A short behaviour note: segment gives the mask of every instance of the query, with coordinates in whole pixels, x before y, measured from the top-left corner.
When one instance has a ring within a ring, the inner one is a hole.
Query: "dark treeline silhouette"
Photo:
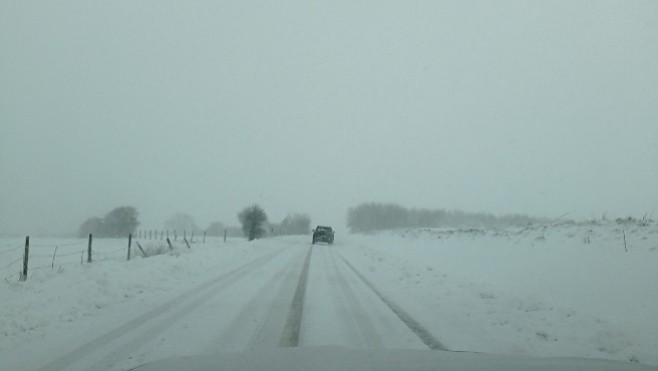
[[[429,228],[448,227],[491,228],[522,225],[542,221],[541,219],[516,214],[512,215],[496,216],[484,213],[469,213],[457,210],[448,211],[440,209],[410,209],[394,204],[370,203],[363,203],[355,207],[349,209],[347,215],[347,225],[351,232],[367,232],[390,229],[405,228]]]
[[[311,229],[310,224],[312,219],[306,214],[291,214],[287,215],[277,227],[278,233],[284,235],[306,235],[310,233]]]
[[[92,234],[97,237],[124,237],[134,232],[139,224],[137,209],[131,206],[122,206],[114,209],[106,214],[104,218],[94,217],[89,218],[80,225],[77,236],[82,237]]]

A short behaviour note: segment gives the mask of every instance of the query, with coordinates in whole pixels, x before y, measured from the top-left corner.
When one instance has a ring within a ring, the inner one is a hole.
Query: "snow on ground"
[[[34,344],[39,344],[38,351],[43,358],[54,358],[60,355],[54,345],[69,341],[75,343],[92,339],[159,305],[198,286],[210,277],[214,277],[246,261],[265,255],[268,251],[262,243],[246,244],[242,239],[229,241],[221,244],[221,250],[218,242],[192,245],[192,249],[176,244],[175,251],[142,259],[133,249],[132,261],[126,262],[127,240],[99,240],[95,243],[100,257],[102,245],[105,251],[122,247],[123,254],[89,264],[80,265],[80,257],[76,252],[75,265],[67,261],[53,269],[41,269],[29,271],[27,282],[17,282],[18,274],[2,271],[5,278],[0,285],[0,369],[31,369],[27,367],[19,367],[21,358],[33,358]],[[51,249],[53,243],[79,247],[77,242],[57,240],[34,240],[30,243],[36,246],[31,251]],[[142,241],[145,251],[154,251],[167,243]],[[89,328],[95,328],[95,333],[89,333]]]
[[[658,278],[658,226],[599,221],[595,223],[567,223],[502,230],[451,229],[405,230],[369,235],[337,236],[335,246],[315,245],[309,273],[309,289],[340,287],[340,292],[329,293],[339,301],[336,307],[352,310],[365,316],[373,307],[364,290],[351,283],[350,270],[342,261],[348,262],[388,299],[398,305],[450,349],[537,356],[570,356],[619,360],[658,365],[658,290],[654,289]],[[301,258],[309,236],[278,238],[249,242],[240,239],[194,244],[191,250],[178,244],[175,251],[148,258],[136,257],[126,263],[126,240],[100,240],[94,244],[98,259],[91,264],[79,264],[86,241],[33,240],[36,270],[31,270],[27,282],[16,282],[21,240],[0,240],[0,337],[0,369],[29,369],[37,366],[24,362],[37,352],[42,359],[57,358],[66,343],[85,343],[237,266],[265,256],[273,249],[284,251],[298,249]],[[303,324],[309,344],[353,346],[327,326],[317,322]],[[322,312],[322,304],[328,296],[307,292],[308,310],[306,321],[336,315]],[[51,257],[55,244],[62,255],[53,266]],[[151,251],[163,245],[158,242],[142,242]],[[339,287],[332,284],[332,277],[342,280]],[[322,249],[333,249],[337,254],[328,254]],[[628,252],[624,247],[624,233]]]
[[[658,365],[658,292],[656,285],[658,278],[658,226],[600,222],[596,223],[568,223],[495,231],[472,229],[458,229],[408,230],[382,233],[374,236],[349,236],[349,244],[340,250],[350,260],[362,267],[368,275],[393,301],[405,303],[408,311],[424,324],[451,349],[543,356],[572,356],[637,361]],[[625,233],[628,253],[624,247]]]

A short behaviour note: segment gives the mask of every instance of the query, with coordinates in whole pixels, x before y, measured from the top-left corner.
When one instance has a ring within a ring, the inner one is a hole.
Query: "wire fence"
[[[4,250],[0,250],[0,255],[2,255],[14,252],[15,251],[19,251],[23,248],[19,246],[17,247],[16,247]]]
[[[18,240],[11,240],[5,241],[0,245],[0,277],[8,280],[7,276],[16,277],[20,272],[24,248]]]
[[[89,247],[90,240],[86,238],[68,239],[35,239],[29,241],[28,271],[41,271],[49,269],[56,272],[66,266],[83,265],[91,262],[112,261],[125,261],[131,257],[141,256],[145,257],[176,249],[187,249],[190,243],[200,243],[200,240],[190,242],[185,238],[176,242],[168,241],[166,244],[162,241],[139,240],[135,238],[107,238],[91,239],[92,250]],[[0,278],[10,282],[15,281],[22,278],[24,266],[25,242],[18,239],[4,240],[0,239]]]

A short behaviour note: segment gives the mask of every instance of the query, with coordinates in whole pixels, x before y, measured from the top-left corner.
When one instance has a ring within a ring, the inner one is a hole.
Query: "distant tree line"
[[[124,237],[134,232],[139,224],[137,210],[131,206],[122,206],[114,209],[106,214],[103,218],[95,217],[88,218],[80,226],[78,232],[79,237],[84,237],[92,233],[96,237]]]
[[[223,223],[219,222],[211,222],[208,227],[207,226],[206,233],[210,236],[222,236],[226,228]]]
[[[311,219],[309,215],[303,214],[291,214],[286,216],[276,228],[278,234],[285,235],[306,235],[310,233],[311,229]]]
[[[217,237],[222,236],[227,228],[222,222],[216,221],[211,222],[205,230],[202,230],[197,224],[193,216],[187,213],[177,212],[167,219],[164,224],[165,230],[172,231],[184,234],[186,232],[200,234],[204,232],[209,236]]]
[[[179,212],[173,215],[165,221],[164,226],[165,230],[182,231],[186,231],[192,233],[198,233],[202,231],[197,225],[195,219],[191,215],[184,213]]]
[[[259,204],[254,204],[245,208],[237,215],[240,222],[243,234],[249,241],[271,235],[306,235],[310,233],[311,227],[311,218],[307,214],[299,213],[289,214],[279,223],[270,223],[264,210]]]
[[[307,214],[297,213],[287,215],[280,224],[269,223],[267,215],[261,206],[254,204],[243,209],[238,215],[241,227],[234,227],[226,226],[220,222],[212,222],[204,232],[209,236],[219,236],[226,235],[232,237],[243,235],[251,240],[263,237],[269,234],[288,235],[309,234],[311,219]],[[90,217],[82,223],[78,230],[78,234],[81,238],[91,234],[97,237],[123,237],[134,233],[139,225],[137,209],[131,206],[124,206],[113,209],[102,218],[98,217]],[[191,215],[185,213],[177,212],[164,222],[164,226],[166,231],[198,233],[202,232]]]
[[[405,228],[474,227],[488,228],[521,225],[536,222],[541,220],[523,215],[512,215],[496,216],[484,213],[469,213],[457,210],[449,211],[438,209],[409,209],[396,204],[370,203],[363,203],[355,207],[348,209],[347,218],[347,225],[351,232],[367,232],[390,229]]]

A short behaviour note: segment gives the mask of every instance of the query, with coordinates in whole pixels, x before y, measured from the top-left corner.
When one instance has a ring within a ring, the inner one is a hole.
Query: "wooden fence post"
[[[143,249],[140,243],[137,241],[136,243],[138,247],[142,253],[144,257],[147,257],[147,255]]]
[[[51,265],[51,269],[54,270],[54,263],[56,255],[57,249],[58,251],[58,247],[57,245],[54,251]]]
[[[29,250],[29,236],[26,236],[25,247],[23,263],[23,270],[21,273],[20,277],[20,281],[25,281],[27,278],[28,270]]]
[[[173,251],[173,247],[170,241],[170,240],[168,236],[166,240],[171,251],[172,249]]]
[[[87,263],[92,263],[92,238],[93,240],[92,234],[89,234],[88,245],[88,252]]]
[[[184,240],[189,250],[190,249],[191,249],[190,245],[186,238],[184,236]]]
[[[131,251],[132,237],[132,233],[130,233],[129,236],[128,242],[127,259],[129,262],[131,255]]]

